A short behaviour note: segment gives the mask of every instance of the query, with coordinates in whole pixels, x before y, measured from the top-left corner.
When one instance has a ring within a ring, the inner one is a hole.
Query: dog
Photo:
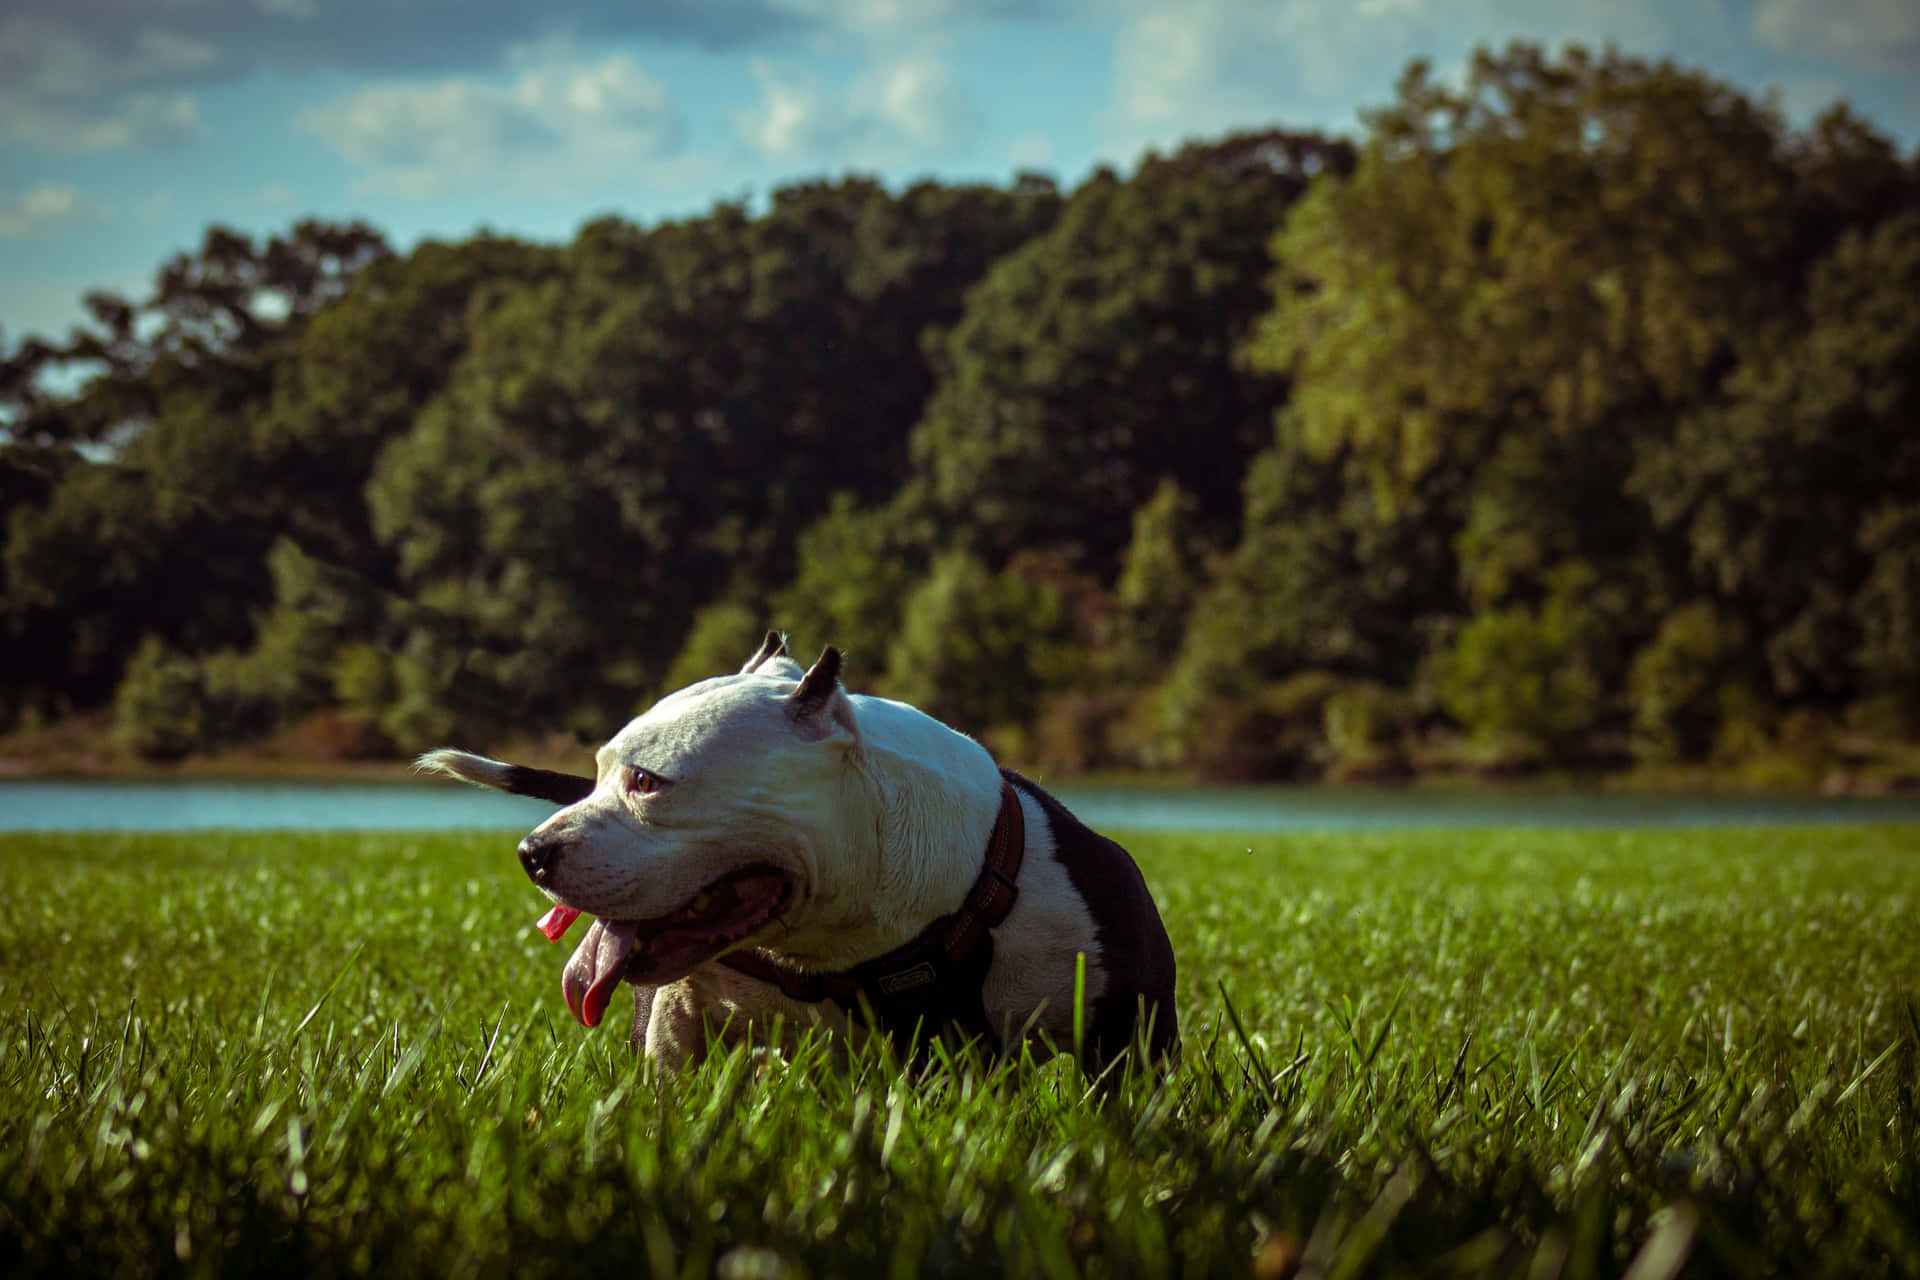
[[[988,1051],[1077,1049],[1083,1066],[1098,1074],[1137,1044],[1156,1062],[1176,1051],[1175,964],[1168,937],[1138,867],[1121,846],[1089,830],[1038,785],[998,767],[979,743],[907,704],[843,689],[840,653],[830,645],[807,670],[788,654],[784,635],[773,631],[737,674],[704,680],[663,698],[599,749],[594,780],[445,749],[421,756],[419,768],[563,805],[518,845],[527,876],[555,903],[553,937],[579,912],[596,917],[565,967],[561,991],[582,1025],[598,1025],[621,981],[635,993],[634,1045],[671,1070],[699,1062],[710,1042],[765,1044],[776,1020],[791,1039],[812,1024],[857,1037],[877,1030],[923,1049],[931,1036],[980,1041]]]

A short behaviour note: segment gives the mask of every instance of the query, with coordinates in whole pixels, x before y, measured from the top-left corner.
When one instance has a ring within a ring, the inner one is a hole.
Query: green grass
[[[1920,827],[1756,831],[1498,832],[1129,839],[1155,887],[1179,957],[1185,1058],[1164,1080],[1132,1078],[1100,1099],[1065,1062],[906,1076],[877,1053],[848,1063],[812,1048],[782,1066],[734,1054],[673,1080],[630,1060],[619,1025],[585,1033],[568,1019],[557,990],[563,954],[529,929],[542,904],[516,873],[509,835],[10,836],[0,840],[0,1273],[340,1273],[703,1275],[1488,1275],[1522,1277],[1920,1274],[1920,923]]]

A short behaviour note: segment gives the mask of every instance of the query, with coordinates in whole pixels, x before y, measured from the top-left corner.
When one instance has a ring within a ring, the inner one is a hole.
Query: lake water
[[[1317,787],[1188,787],[1151,785],[1061,785],[1053,791],[1088,824],[1100,829],[1248,831],[1252,832],[1491,826],[1600,827],[1920,822],[1920,796],[1852,797],[1627,794],[1592,791],[1452,791]],[[542,802],[451,784],[340,784],[182,781],[178,782],[0,781],[0,830],[390,829],[530,828],[554,809]]]

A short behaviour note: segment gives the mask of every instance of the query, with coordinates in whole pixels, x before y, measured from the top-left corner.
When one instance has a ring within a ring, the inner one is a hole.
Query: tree
[[[1208,547],[1198,529],[1200,515],[1197,502],[1171,479],[1163,480],[1151,499],[1134,512],[1132,536],[1126,548],[1114,593],[1115,615],[1106,638],[1116,675],[1149,679],[1175,657],[1194,600],[1204,579]]]
[[[401,588],[456,625],[452,643],[467,646],[493,694],[536,722],[574,715],[609,721],[658,684],[701,607],[725,600],[757,610],[777,585],[793,578],[795,540],[835,499],[876,502],[901,482],[905,435],[930,379],[916,346],[919,330],[957,315],[970,275],[1052,216],[1044,195],[918,186],[897,198],[867,179],[782,188],[763,218],[724,204],[705,217],[641,230],[607,219],[582,229],[557,278],[518,287],[493,300],[444,390],[382,455],[368,490],[376,533],[390,551]]]
[[[1267,239],[1288,206],[1317,174],[1344,171],[1352,159],[1346,143],[1270,130],[1148,158],[1128,181],[1103,171],[1074,192],[1052,229],[1001,261],[969,297],[966,314],[935,346],[938,383],[913,440],[914,465],[949,545],[967,548],[998,566],[1019,548],[1057,547],[1076,550],[1091,573],[1110,582],[1129,536],[1131,515],[1169,478],[1194,495],[1214,537],[1231,537],[1235,496],[1246,460],[1258,445],[1283,384],[1236,368],[1235,350],[1266,303]]]
[[[1461,627],[1450,645],[1432,655],[1430,676],[1441,706],[1469,733],[1474,761],[1487,766],[1514,767],[1568,759],[1590,751],[1589,734],[1606,712],[1609,683],[1600,664],[1609,650],[1604,601],[1605,587],[1588,566],[1570,561],[1557,570],[1546,598],[1537,606],[1518,604],[1478,612]]]
[[[1812,253],[1847,220],[1883,206],[1902,181],[1889,150],[1839,117],[1804,137],[1791,137],[1771,110],[1695,72],[1572,47],[1556,58],[1522,44],[1476,57],[1461,87],[1437,85],[1417,63],[1401,82],[1397,102],[1370,117],[1370,133],[1352,177],[1315,184],[1274,241],[1275,301],[1247,348],[1252,367],[1291,380],[1292,396],[1276,415],[1274,450],[1250,472],[1243,541],[1195,618],[1186,670],[1247,668],[1241,686],[1324,666],[1398,686],[1415,677],[1421,654],[1438,655],[1444,706],[1474,722],[1482,747],[1500,738],[1526,753],[1574,751],[1576,738],[1612,726],[1632,652],[1651,637],[1670,602],[1695,593],[1684,554],[1660,528],[1678,518],[1645,501],[1663,457],[1686,451],[1683,423],[1716,403],[1731,371],[1766,360],[1791,337]],[[1499,689],[1509,662],[1568,649],[1581,650],[1578,690],[1541,673],[1542,696],[1567,698],[1572,721],[1544,720]],[[1604,585],[1596,612],[1563,597],[1568,574]]]
[[[315,308],[275,370],[271,400],[253,419],[249,447],[260,460],[262,495],[274,509],[277,532],[293,539],[309,553],[389,586],[393,580],[387,557],[372,533],[363,493],[382,447],[411,428],[416,415],[441,391],[472,339],[474,327],[500,298],[521,287],[557,277],[561,255],[554,249],[483,233],[455,245],[425,241],[403,256],[384,256],[361,270],[330,302]]]
[[[747,606],[727,600],[704,607],[696,615],[681,649],[674,659],[660,685],[659,693],[664,695],[710,677],[730,674],[738,670],[743,659],[754,651],[767,630],[764,619]]]
[[[940,557],[906,604],[899,633],[888,653],[886,689],[940,719],[975,732],[1027,723],[1037,709],[1042,692],[1059,681],[1073,638],[1072,624],[1058,592],[1049,585],[1030,581],[1011,569],[995,574],[966,552],[949,552]]]
[[[1635,656],[1628,685],[1633,709],[1634,751],[1643,758],[1658,762],[1703,759],[1712,747],[1728,697],[1745,688],[1739,680],[1748,646],[1743,627],[1724,617],[1712,603],[1698,600],[1668,614],[1654,638]]]
[[[146,760],[173,762],[202,747],[205,724],[204,690],[198,668],[190,658],[164,645],[154,636],[141,642],[129,663],[115,699],[114,731],[121,748]]]
[[[868,670],[883,670],[903,605],[929,566],[928,548],[937,542],[938,530],[913,514],[920,507],[907,496],[879,508],[861,509],[848,494],[839,494],[828,512],[800,535],[797,547],[798,571],[793,581],[774,596],[771,616],[798,635],[836,644],[856,666],[868,664]]]
[[[5,551],[6,619],[22,650],[5,680],[10,702],[26,701],[25,688],[52,686],[79,707],[104,701],[142,636],[191,656],[245,644],[271,588],[265,556],[288,512],[279,483],[294,470],[257,449],[255,425],[265,414],[277,371],[310,315],[337,297],[355,274],[387,253],[371,228],[305,222],[261,245],[238,233],[214,227],[197,254],[178,256],[159,271],[152,297],[139,305],[99,292],[86,298],[91,320],[62,345],[29,342],[10,355],[0,386],[12,458],[72,458],[56,468],[58,480],[11,505]],[[47,376],[56,371],[84,376],[78,390],[63,397],[47,390]],[[83,443],[109,453],[99,462],[60,452]]]
[[[286,334],[297,332],[314,313],[341,296],[358,273],[392,253],[381,234],[365,223],[335,224],[305,219],[283,236],[274,236],[259,245],[247,234],[217,225],[208,229],[198,252],[178,254],[159,269],[152,298],[141,309],[156,315],[161,324],[150,341],[154,350],[192,364],[212,357],[233,361],[259,353]]]
[[[1763,645],[1767,679],[1778,696],[1834,704],[1866,691],[1914,696],[1914,631],[1907,622],[1920,608],[1913,590],[1912,531],[1920,480],[1920,311],[1920,214],[1910,211],[1847,234],[1813,273],[1804,333],[1733,373],[1726,398],[1686,418],[1670,442],[1648,451],[1632,482],[1664,527],[1681,535],[1691,569]]]

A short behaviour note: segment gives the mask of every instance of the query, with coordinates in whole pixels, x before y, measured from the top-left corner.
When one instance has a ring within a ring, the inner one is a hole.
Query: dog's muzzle
[[[570,844],[566,837],[552,833],[535,832],[524,838],[519,844],[517,850],[520,862],[532,881],[537,885],[545,887],[555,866]]]

